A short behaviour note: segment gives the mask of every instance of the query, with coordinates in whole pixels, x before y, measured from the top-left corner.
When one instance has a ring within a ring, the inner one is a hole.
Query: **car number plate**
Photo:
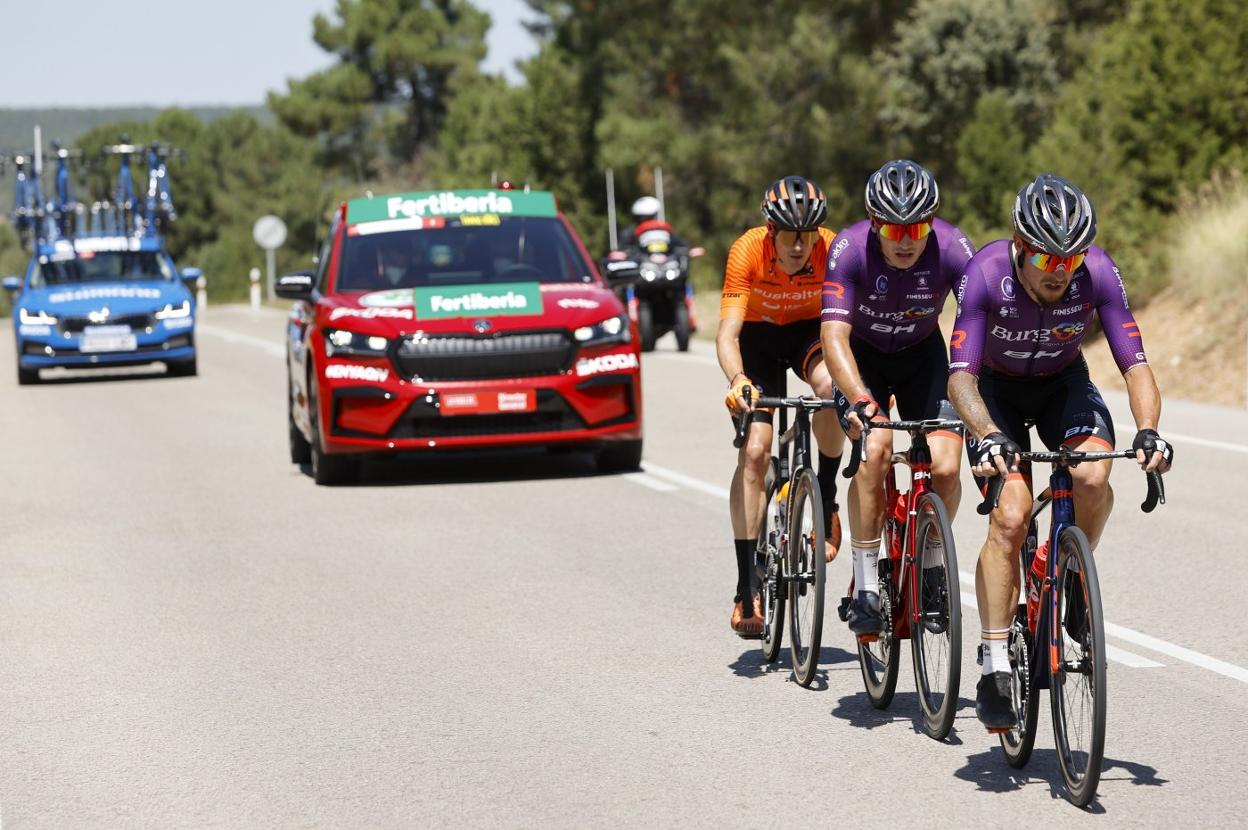
[[[117,352],[134,351],[137,347],[137,340],[129,326],[87,326],[84,331],[79,346],[80,352]]]
[[[483,391],[443,393],[439,398],[440,410],[444,416],[522,412],[533,412],[536,407],[536,396],[533,390],[519,391]]]

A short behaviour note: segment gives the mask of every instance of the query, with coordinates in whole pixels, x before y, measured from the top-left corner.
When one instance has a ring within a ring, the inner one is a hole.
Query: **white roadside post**
[[[196,298],[197,312],[202,314],[207,305],[206,281],[206,277],[201,274],[196,281],[196,288],[197,294]]]
[[[253,226],[253,239],[266,252],[267,282],[266,296],[271,303],[275,298],[275,252],[285,241],[287,234],[287,227],[279,217],[270,214],[260,217]]]
[[[259,311],[261,304],[261,294],[259,281],[261,274],[259,268],[252,267],[249,272],[250,286],[250,306],[253,311]]]

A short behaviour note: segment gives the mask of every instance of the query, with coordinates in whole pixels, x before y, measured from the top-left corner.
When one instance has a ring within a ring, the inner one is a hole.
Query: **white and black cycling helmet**
[[[1087,196],[1078,188],[1067,180],[1052,174],[1042,174],[1021,189],[1016,199],[1013,211],[1013,223],[1015,230],[1033,249],[1061,257],[1071,256],[1086,251],[1093,241],[1097,230],[1095,212]]]
[[[634,217],[639,221],[650,219],[657,217],[660,212],[661,205],[659,201],[656,197],[647,195],[639,198],[634,202],[631,211]]]
[[[766,190],[761,205],[761,210],[765,219],[782,230],[804,231],[817,229],[827,217],[827,200],[825,194],[815,183],[801,176],[788,176],[777,180]]]
[[[896,224],[909,224],[926,221],[934,215],[939,205],[939,189],[933,176],[923,167],[917,163],[906,159],[898,159],[886,163],[869,177],[865,193],[865,205],[869,216],[883,223]]]

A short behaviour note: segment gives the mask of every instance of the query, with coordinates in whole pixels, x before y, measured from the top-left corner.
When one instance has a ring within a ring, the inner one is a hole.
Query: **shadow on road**
[[[974,783],[978,790],[997,793],[1016,791],[1030,785],[1047,786],[1053,799],[1066,799],[1065,791],[1055,749],[1035,749],[1027,766],[1022,769],[1014,769],[1007,764],[1003,751],[997,746],[984,752],[967,756],[967,765],[955,772],[956,777]],[[1137,786],[1163,786],[1170,781],[1159,777],[1156,769],[1148,765],[1105,757],[1099,790],[1103,792],[1108,784],[1125,781]],[[1097,799],[1085,808],[1090,813],[1099,814],[1107,812]]]
[[[445,452],[434,454],[406,454],[366,458],[361,464],[358,480],[345,487],[374,487],[535,481],[549,479],[588,478],[611,474],[599,472],[593,454],[589,452],[549,452],[541,448],[527,449]],[[312,476],[311,464],[302,464],[299,469],[307,476]]]
[[[792,670],[791,651],[785,646],[776,661],[770,664],[766,663],[759,647],[751,648],[741,654],[729,667],[738,677],[755,678],[770,675],[781,674],[791,680]],[[821,646],[815,675],[809,688],[814,691],[825,691],[828,687],[828,670],[831,666],[836,672],[848,668],[856,668],[857,662],[856,655],[836,647]]]
[[[916,734],[923,734],[921,725],[923,717],[916,692],[897,692],[887,709],[875,709],[865,691],[842,697],[831,713],[835,717],[848,721],[851,726],[869,730],[895,723],[908,723]],[[958,747],[964,743],[959,735],[958,721],[964,721],[964,717],[955,714],[954,727],[942,743]],[[961,696],[958,702],[958,713],[965,712],[969,706],[973,721],[974,702]]]

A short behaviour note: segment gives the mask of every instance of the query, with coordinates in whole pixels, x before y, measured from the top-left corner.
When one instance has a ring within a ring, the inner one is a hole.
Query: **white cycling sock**
[[[989,675],[996,671],[1010,673],[1011,669],[1009,662],[1008,645],[1010,632],[1008,628],[996,630],[983,629],[981,634],[982,664],[982,675]]]
[[[851,540],[853,556],[855,591],[879,592],[878,569],[878,563],[880,539],[868,541]]]

